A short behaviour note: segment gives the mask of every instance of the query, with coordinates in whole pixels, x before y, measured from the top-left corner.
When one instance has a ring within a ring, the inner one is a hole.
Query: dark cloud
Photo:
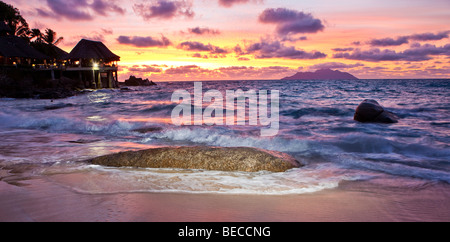
[[[396,39],[391,38],[375,39],[374,39],[368,42],[372,46],[384,46],[382,47],[389,46],[398,46],[410,42],[408,41],[409,37],[407,36],[401,36],[403,37],[399,37]]]
[[[174,67],[170,68],[165,71],[165,74],[171,75],[188,74],[206,72],[208,72],[208,70],[200,67],[196,65],[186,65],[188,66],[184,66]]]
[[[203,55],[200,53],[195,53],[191,56],[193,57],[198,58],[208,59],[209,58],[208,55]]]
[[[446,38],[450,37],[449,36],[450,31],[445,31],[435,34],[431,33],[427,33],[415,34],[410,36],[410,39],[418,41],[423,41],[436,40],[440,40]]]
[[[259,18],[260,23],[276,24],[277,26],[276,30],[279,35],[283,35],[303,33],[316,33],[323,30],[325,27],[322,23],[322,21],[313,17],[310,13],[306,13],[294,10],[284,8],[280,8],[274,9],[273,8],[264,10],[260,15]]]
[[[337,53],[332,57],[339,58],[376,62],[383,61],[423,61],[432,59],[435,55],[443,55],[450,56],[450,44],[440,47],[434,45],[428,44],[421,45],[416,43],[414,46],[401,52],[397,52],[393,50],[381,50],[377,48],[364,51],[357,49],[350,53],[347,52],[343,53]]]
[[[351,51],[355,49],[351,47],[348,48],[336,48],[332,49],[333,51],[338,52]]]
[[[208,52],[211,54],[215,54],[224,55],[229,53],[227,50],[220,47],[209,44],[206,45],[200,42],[192,41],[186,41],[179,44],[178,48],[183,49],[189,51],[193,51]]]
[[[295,42],[299,41],[303,41],[307,40],[307,37],[305,36],[295,37],[288,35],[284,36],[282,39],[281,37],[281,41]]]
[[[127,36],[119,36],[117,39],[118,43],[130,45],[138,47],[166,47],[170,45],[171,45],[171,41],[167,38],[163,36],[159,39],[154,38],[149,36],[150,37],[131,36],[133,37]]]
[[[282,42],[274,40],[266,39],[261,39],[261,42],[253,43],[246,47],[246,54],[254,54],[255,58],[260,58],[258,59],[267,58],[275,58],[298,59],[317,59],[326,57],[326,54],[316,51],[311,52],[307,52],[303,50],[298,50],[292,46],[285,46]]]
[[[98,15],[99,14],[106,17],[108,12],[113,12],[121,14],[125,14],[125,10],[122,8],[121,8],[114,4],[114,1],[100,0],[94,0],[94,1],[90,6],[94,12],[95,11]]]
[[[444,39],[449,37],[450,31],[444,31],[435,34],[433,33],[422,33],[405,36],[400,36],[395,39],[391,38],[373,39],[368,42],[369,45],[374,46],[379,46],[383,47],[390,46],[398,46],[409,43],[409,40],[420,41],[428,41],[439,40]]]
[[[125,14],[125,10],[117,5],[116,1],[96,0],[92,2],[88,2],[87,0],[47,0],[47,5],[49,9],[41,8],[36,9],[37,15],[43,17],[47,17],[59,19],[60,18],[64,18],[72,20],[93,20],[95,15],[107,16],[111,13],[116,13],[121,15]]]
[[[360,49],[356,49],[351,53],[338,53],[333,55],[334,58],[342,58],[346,59],[359,60],[375,62],[384,61],[392,61],[401,60],[405,59],[405,56],[400,53],[395,52],[397,51],[390,50],[370,49],[372,50],[361,51]]]
[[[221,33],[219,32],[221,31],[208,28],[194,27],[196,28],[192,28],[188,29],[189,33],[190,33],[198,35],[206,35],[204,34],[217,35]]]
[[[349,64],[348,64],[337,62],[329,62],[325,63],[322,63],[314,65],[308,68],[315,70],[324,69],[346,69],[350,68],[361,67],[365,65],[361,63]]]
[[[224,7],[231,7],[236,4],[243,4],[251,2],[257,3],[261,3],[264,1],[262,0],[219,0],[219,5],[223,6]]]
[[[431,56],[438,55],[443,55],[450,56],[450,44],[440,47],[436,47],[435,45],[427,44],[423,44],[425,45],[416,46],[415,48],[411,48],[406,50],[401,53],[412,60],[418,59],[416,60],[422,60],[431,59],[430,55]]]
[[[179,48],[190,51],[211,51],[212,47],[209,43],[209,45],[206,45],[200,42],[192,41],[187,41],[185,42],[181,42],[183,43],[179,44]]]
[[[75,0],[47,0],[47,3],[50,8],[55,16],[59,16],[64,17],[68,19],[75,20],[90,20],[94,18],[91,15],[87,10],[88,5],[86,1],[82,0],[81,1]]]
[[[140,16],[145,20],[149,20],[154,18],[169,19],[179,16],[184,16],[190,18],[194,16],[194,12],[192,10],[192,1],[180,0],[173,1],[169,0],[153,0],[149,3],[141,4],[135,4],[133,7],[134,12]]]

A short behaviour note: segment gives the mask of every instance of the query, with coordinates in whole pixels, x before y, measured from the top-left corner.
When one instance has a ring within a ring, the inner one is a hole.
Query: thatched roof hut
[[[51,59],[32,47],[24,40],[19,37],[13,36],[2,36],[0,39],[0,56],[9,58],[13,58],[15,57],[19,58],[32,59],[41,59],[39,60],[47,59]]]
[[[32,47],[44,54],[54,59],[59,61],[67,59],[65,58],[70,54],[65,51],[54,45],[45,43],[32,43]]]
[[[87,59],[102,60],[106,62],[120,61],[120,57],[110,51],[102,42],[82,39],[66,57],[66,59],[71,60]]]

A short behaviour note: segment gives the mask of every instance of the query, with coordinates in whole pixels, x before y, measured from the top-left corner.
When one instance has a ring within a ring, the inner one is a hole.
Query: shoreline
[[[247,195],[168,193],[124,193],[102,194],[85,194],[77,192],[53,181],[44,175],[38,177],[26,178],[13,185],[0,180],[0,221],[5,222],[162,222],[329,222],[428,221],[450,221],[450,209],[447,205],[450,200],[450,185],[441,183],[429,184],[421,189],[410,189],[406,191],[402,188],[384,188],[367,181],[349,182],[343,182],[338,188],[325,190],[317,192],[294,195]]]

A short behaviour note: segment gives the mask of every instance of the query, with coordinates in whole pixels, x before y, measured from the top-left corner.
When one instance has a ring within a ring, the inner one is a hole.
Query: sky
[[[432,78],[450,78],[450,0],[231,0],[2,0],[19,9],[31,28],[52,29],[65,40],[57,46],[68,52],[83,38],[103,42],[112,51],[121,57],[118,81],[123,81],[132,75],[157,81],[280,79],[300,71],[313,71],[326,68],[348,72],[361,79]]]

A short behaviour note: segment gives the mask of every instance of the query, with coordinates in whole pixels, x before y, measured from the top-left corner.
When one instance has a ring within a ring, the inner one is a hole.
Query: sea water
[[[98,90],[61,100],[0,99],[0,179],[12,183],[17,182],[11,171],[19,169],[27,177],[44,177],[80,193],[103,194],[140,192],[161,193],[201,193],[278,195],[311,193],[337,188],[346,181],[367,181],[386,186],[414,189],[432,183],[450,184],[450,80],[371,80],[343,81],[339,80],[315,81],[254,80],[250,81],[204,81],[201,86],[205,91],[213,89],[224,93],[228,90],[279,90],[279,129],[276,136],[266,137],[260,135],[261,127],[252,125],[174,125],[171,119],[172,110],[179,104],[171,101],[172,94],[177,90],[186,90],[193,93],[194,82],[167,82],[149,87],[132,87],[128,90]],[[189,146],[202,145],[225,147],[253,147],[289,153],[306,166],[279,173],[265,171],[255,172],[234,172],[174,169],[114,168],[88,164],[84,161],[93,157],[123,151],[168,146]],[[365,99],[375,99],[388,110],[400,117],[399,122],[394,124],[360,123],[353,120],[354,110]],[[150,132],[138,131],[150,127]],[[84,178],[70,180],[71,176]]]

